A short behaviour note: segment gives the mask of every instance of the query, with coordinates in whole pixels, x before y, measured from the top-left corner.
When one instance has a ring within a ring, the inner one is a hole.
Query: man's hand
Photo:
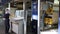
[[[5,20],[5,18],[2,19]]]

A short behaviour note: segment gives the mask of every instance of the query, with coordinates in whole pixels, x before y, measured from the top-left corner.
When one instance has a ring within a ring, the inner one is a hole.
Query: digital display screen
[[[15,15],[15,17],[19,17],[20,15],[20,10],[16,10]]]
[[[15,13],[15,17],[24,17],[24,10],[16,10]]]

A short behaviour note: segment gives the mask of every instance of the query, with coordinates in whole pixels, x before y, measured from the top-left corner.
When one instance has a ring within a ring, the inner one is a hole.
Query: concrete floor
[[[0,34],[5,34],[4,27],[5,26],[0,25]]]
[[[51,34],[58,34],[58,30],[57,32],[58,29],[51,29],[53,30],[43,31],[39,33],[42,34],[48,34],[46,33]]]
[[[1,22],[1,19],[0,22],[0,34],[5,34],[5,27],[4,22]]]

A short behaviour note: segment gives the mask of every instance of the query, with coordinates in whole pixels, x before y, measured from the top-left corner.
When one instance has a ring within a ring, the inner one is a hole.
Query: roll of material
[[[45,20],[45,24],[53,24],[53,22],[52,18],[45,18],[44,22]]]

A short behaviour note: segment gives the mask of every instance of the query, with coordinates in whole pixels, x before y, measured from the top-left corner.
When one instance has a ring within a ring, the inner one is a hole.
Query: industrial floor
[[[50,29],[52,30],[44,31],[40,31],[40,34],[48,34],[46,33],[51,34],[58,34],[58,29]]]
[[[0,34],[5,34],[5,27],[3,22],[1,23],[0,21]]]

